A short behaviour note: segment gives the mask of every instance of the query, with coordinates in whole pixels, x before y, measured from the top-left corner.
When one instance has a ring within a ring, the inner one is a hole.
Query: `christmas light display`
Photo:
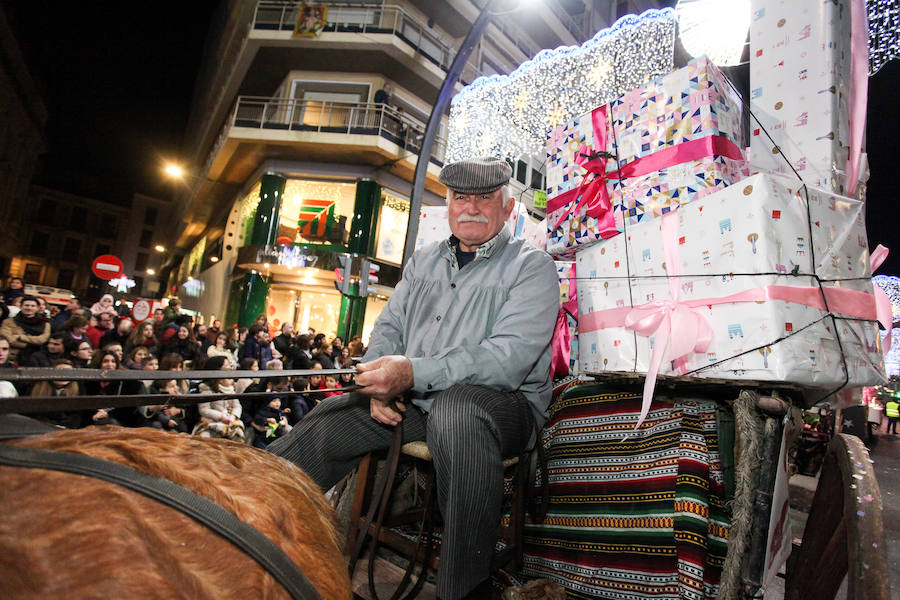
[[[881,275],[872,277],[873,282],[881,288],[887,295],[891,303],[892,318],[895,322],[900,320],[900,277]],[[885,357],[885,365],[889,375],[897,374],[900,369],[900,328],[894,328],[892,331],[892,338],[890,350]],[[882,331],[882,341],[887,333]]]
[[[870,75],[877,73],[885,63],[900,56],[900,0],[867,0],[866,4],[868,16],[869,40]]]
[[[551,50],[544,50],[510,74],[479,78],[454,97],[451,106],[446,162],[451,162],[472,157],[490,155],[514,159],[524,155],[542,155],[548,130],[613,99],[657,76],[672,71],[675,34],[675,12],[671,9],[645,11],[641,16],[628,15],[621,18],[610,28],[602,30],[580,47],[561,47]]]

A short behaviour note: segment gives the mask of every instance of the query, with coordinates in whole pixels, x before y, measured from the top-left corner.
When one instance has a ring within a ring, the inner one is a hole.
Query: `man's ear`
[[[514,207],[515,203],[515,199],[512,197],[508,198],[504,207],[505,219],[508,219]]]

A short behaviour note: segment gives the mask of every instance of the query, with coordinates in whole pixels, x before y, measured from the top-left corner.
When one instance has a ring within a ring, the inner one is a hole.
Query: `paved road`
[[[882,496],[884,529],[887,543],[887,553],[888,566],[891,573],[891,598],[900,598],[900,436],[894,435],[888,435],[881,433],[877,442],[870,451],[870,455],[873,461]]]

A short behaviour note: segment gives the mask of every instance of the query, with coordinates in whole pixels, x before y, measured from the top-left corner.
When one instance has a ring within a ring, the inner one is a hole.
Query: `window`
[[[95,257],[99,256],[104,255],[110,254],[111,249],[110,245],[106,244],[97,244],[95,248]]]
[[[74,280],[75,273],[75,269],[64,268],[66,269],[60,269],[57,278],[56,287],[67,289],[72,289]]]
[[[70,224],[72,230],[77,231],[86,231],[87,227],[86,222],[86,214],[85,210],[78,207],[73,207],[72,210]]]
[[[114,238],[116,236],[117,222],[115,215],[107,214],[102,214],[100,225],[100,230],[98,233],[104,237],[110,237]]]
[[[542,173],[536,169],[531,169],[531,187],[539,190],[544,189],[544,177]]]
[[[145,209],[144,224],[150,226],[155,226],[158,216],[158,211],[156,207],[147,206]]]
[[[30,264],[26,264],[24,275],[24,279],[26,283],[36,284],[40,284],[40,276],[42,268],[42,265],[33,263],[28,263]]]
[[[48,198],[44,198],[41,203],[40,213],[42,217],[52,220],[54,217],[57,210],[57,206],[55,201]]]
[[[81,240],[74,238],[69,238],[65,240],[62,258],[77,261],[79,255],[81,251]]]
[[[144,271],[147,267],[149,257],[147,253],[140,252],[136,254],[135,267],[135,271]]]
[[[143,229],[142,233],[140,238],[139,247],[144,248],[150,248],[152,244],[153,236],[153,230]]]
[[[516,180],[524,185],[526,184],[528,168],[527,163],[518,159],[516,169]]]
[[[36,231],[32,233],[31,242],[29,248],[29,255],[45,256],[47,251],[47,247],[49,243],[49,234],[42,232]]]
[[[144,278],[135,276],[133,278],[135,285],[133,289],[133,293],[140,295],[143,289],[144,285]]]

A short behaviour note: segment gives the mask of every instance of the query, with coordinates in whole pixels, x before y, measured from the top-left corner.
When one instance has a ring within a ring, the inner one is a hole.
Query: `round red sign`
[[[106,280],[110,280],[115,278],[122,274],[123,270],[123,265],[120,259],[112,255],[102,255],[93,260],[92,267],[92,272],[99,278]]]

